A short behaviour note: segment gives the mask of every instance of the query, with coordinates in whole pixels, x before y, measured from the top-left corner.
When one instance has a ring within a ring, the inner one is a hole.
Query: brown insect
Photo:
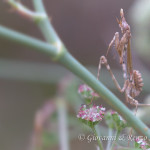
[[[121,20],[116,19],[118,23],[120,28],[121,28],[122,36],[120,40],[119,39],[119,34],[120,33],[116,32],[112,40],[109,45],[106,55],[107,56],[109,51],[114,43],[115,47],[115,48],[119,56],[120,63],[122,66],[124,82],[123,88],[121,88],[119,84],[111,70],[107,60],[105,56],[101,56],[100,59],[98,70],[97,79],[99,79],[99,74],[101,69],[101,65],[104,64],[109,72],[111,76],[113,81],[117,88],[121,93],[125,93],[125,95],[126,101],[132,105],[139,106],[150,106],[150,104],[142,104],[137,101],[139,100],[134,99],[135,97],[139,95],[142,90],[143,84],[143,80],[141,74],[138,70],[133,70],[132,67],[132,61],[130,45],[131,38],[131,34],[130,27],[126,21],[126,18],[125,20],[123,9],[121,9],[120,12]],[[125,63],[125,56],[127,56],[126,63],[127,61],[127,66]]]

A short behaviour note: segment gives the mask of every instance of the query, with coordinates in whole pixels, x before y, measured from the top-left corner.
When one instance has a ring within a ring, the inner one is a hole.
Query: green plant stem
[[[133,114],[120,100],[110,91],[100,82],[95,78],[95,76],[79,63],[70,53],[66,51],[63,55],[61,55],[57,61],[61,63],[72,72],[75,74],[91,87],[97,92],[100,94],[101,98],[103,98],[107,104],[108,104],[121,115],[122,115],[125,120],[139,133],[142,135],[147,136],[149,139],[150,137],[150,131],[148,127],[140,120],[133,115]],[[4,27],[0,26],[0,37],[4,38],[11,41],[15,42],[27,47],[47,54],[53,58],[57,57],[59,54],[57,50],[58,49],[51,45],[38,40],[30,37],[11,30]],[[147,128],[149,130],[144,130]]]
[[[17,12],[24,17],[28,17],[27,18],[32,20],[35,21],[40,20],[46,18],[46,17],[45,13],[36,13],[32,11],[23,5],[19,2],[15,0],[7,0],[7,3]]]
[[[69,150],[69,144],[68,140],[69,142],[68,131],[68,123],[67,116],[68,118],[67,113],[67,108],[66,104],[67,105],[65,100],[61,98],[59,98],[57,99],[58,115],[58,122],[59,132],[59,136],[60,150]]]
[[[50,22],[50,20],[46,12],[45,8],[43,4],[42,0],[33,0],[33,4],[35,9],[37,13],[41,13],[46,14],[44,15],[48,17],[45,17],[47,18],[41,19],[35,23],[39,26],[39,28],[41,31],[47,42],[50,43],[58,48],[59,53],[60,53],[57,58],[54,59],[60,59],[58,58],[62,56],[60,55],[64,55],[62,54],[66,52],[64,51],[68,51],[67,50],[63,43],[60,39],[55,30]]]
[[[3,39],[9,40],[15,43],[23,45],[27,47],[31,47],[29,48],[34,49],[37,51],[41,51],[39,52],[45,53],[47,54],[53,58],[57,56],[57,48],[54,46],[47,43],[41,41],[37,39],[33,38],[29,36],[27,36],[23,34],[19,33],[7,28],[2,26],[0,26],[0,37],[5,38]]]
[[[110,138],[113,134],[113,129],[112,128],[108,128],[108,135]],[[112,143],[110,139],[109,141],[108,139],[107,144],[106,150],[109,150],[111,146],[111,142]]]
[[[112,150],[113,150],[118,140],[120,134],[120,130],[117,130],[116,135],[116,137],[112,144],[111,149]]]
[[[100,150],[103,150],[103,146],[100,140],[98,139],[100,138],[96,138],[99,140],[97,140]],[[96,137],[98,137],[97,131],[96,130],[94,125],[92,128],[92,129]]]
[[[48,17],[44,19],[39,20],[41,21],[36,22],[42,32],[44,36],[47,41],[47,42],[55,44],[56,43],[62,43],[56,32],[50,22],[50,20],[45,10],[44,6],[42,2],[42,0],[33,0],[33,4],[36,11],[40,13],[43,13]]]

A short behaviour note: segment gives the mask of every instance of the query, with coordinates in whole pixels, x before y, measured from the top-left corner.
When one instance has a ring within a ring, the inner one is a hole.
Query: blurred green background
[[[77,90],[80,81],[64,68],[52,62],[48,56],[31,50],[4,40],[0,38],[0,149],[5,150],[27,150],[32,149],[35,126],[35,116],[37,111],[40,110],[47,100],[54,101],[61,97],[71,115],[69,117],[70,144],[71,150],[79,149],[85,149],[87,150],[94,149],[94,143],[86,145],[88,143],[78,141],[77,136],[79,133],[84,132],[82,125],[77,127],[78,122],[75,117],[80,104],[85,102],[78,97]],[[149,31],[150,13],[150,0],[125,0],[104,0],[43,0],[51,21],[60,37],[72,54],[76,58],[84,65],[88,67],[96,76],[96,73],[100,56],[105,54],[106,50],[116,31],[120,31],[115,17],[119,17],[120,8],[124,9],[125,14],[127,21],[131,27],[132,37],[132,46],[133,64],[135,69],[140,70],[143,76],[145,85],[142,93],[138,98],[141,103],[148,94],[150,90],[149,82],[149,58],[150,54],[149,49],[150,29]],[[15,13],[4,1],[0,1],[0,24],[28,35],[44,40],[35,24]],[[49,121],[50,127],[44,124],[45,132],[49,132],[54,131],[53,135],[48,134],[45,138],[46,140],[44,149],[48,149],[55,150],[59,149],[58,135],[57,128],[52,128],[58,125],[58,117],[54,115]],[[116,54],[112,51],[109,56],[109,63],[121,85],[123,84],[121,69],[116,56],[114,60]],[[124,98],[114,87],[110,76],[104,68],[101,75],[101,81],[125,102]],[[31,0],[21,0],[22,3],[32,9],[33,9],[32,2]],[[97,103],[102,104],[108,108],[110,108],[100,99]]]

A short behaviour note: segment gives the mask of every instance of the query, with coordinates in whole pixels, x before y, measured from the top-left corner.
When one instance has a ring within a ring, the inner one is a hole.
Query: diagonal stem
[[[147,136],[150,140],[150,131],[148,127],[140,120],[134,116],[130,110],[110,91],[100,82],[98,81],[97,80],[94,75],[90,72],[75,59],[70,53],[66,51],[57,61],[64,65],[67,68],[72,72],[78,76],[80,78],[92,88],[97,92],[100,94],[100,95],[105,101],[108,104],[115,110],[122,115],[125,120],[139,133],[142,135]],[[11,30],[4,27],[0,26],[0,37],[4,38],[11,41],[15,42],[32,49],[45,53],[49,55],[53,58],[57,57],[58,53],[56,47],[52,46],[53,45],[48,44],[36,39],[30,37]]]

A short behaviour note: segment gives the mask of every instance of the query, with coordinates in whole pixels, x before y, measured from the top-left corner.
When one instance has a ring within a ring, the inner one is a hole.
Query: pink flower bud
[[[79,86],[78,93],[82,95],[83,98],[88,99],[94,99],[99,97],[99,95],[98,94],[94,92],[94,90],[87,85],[85,84],[83,84]]]

